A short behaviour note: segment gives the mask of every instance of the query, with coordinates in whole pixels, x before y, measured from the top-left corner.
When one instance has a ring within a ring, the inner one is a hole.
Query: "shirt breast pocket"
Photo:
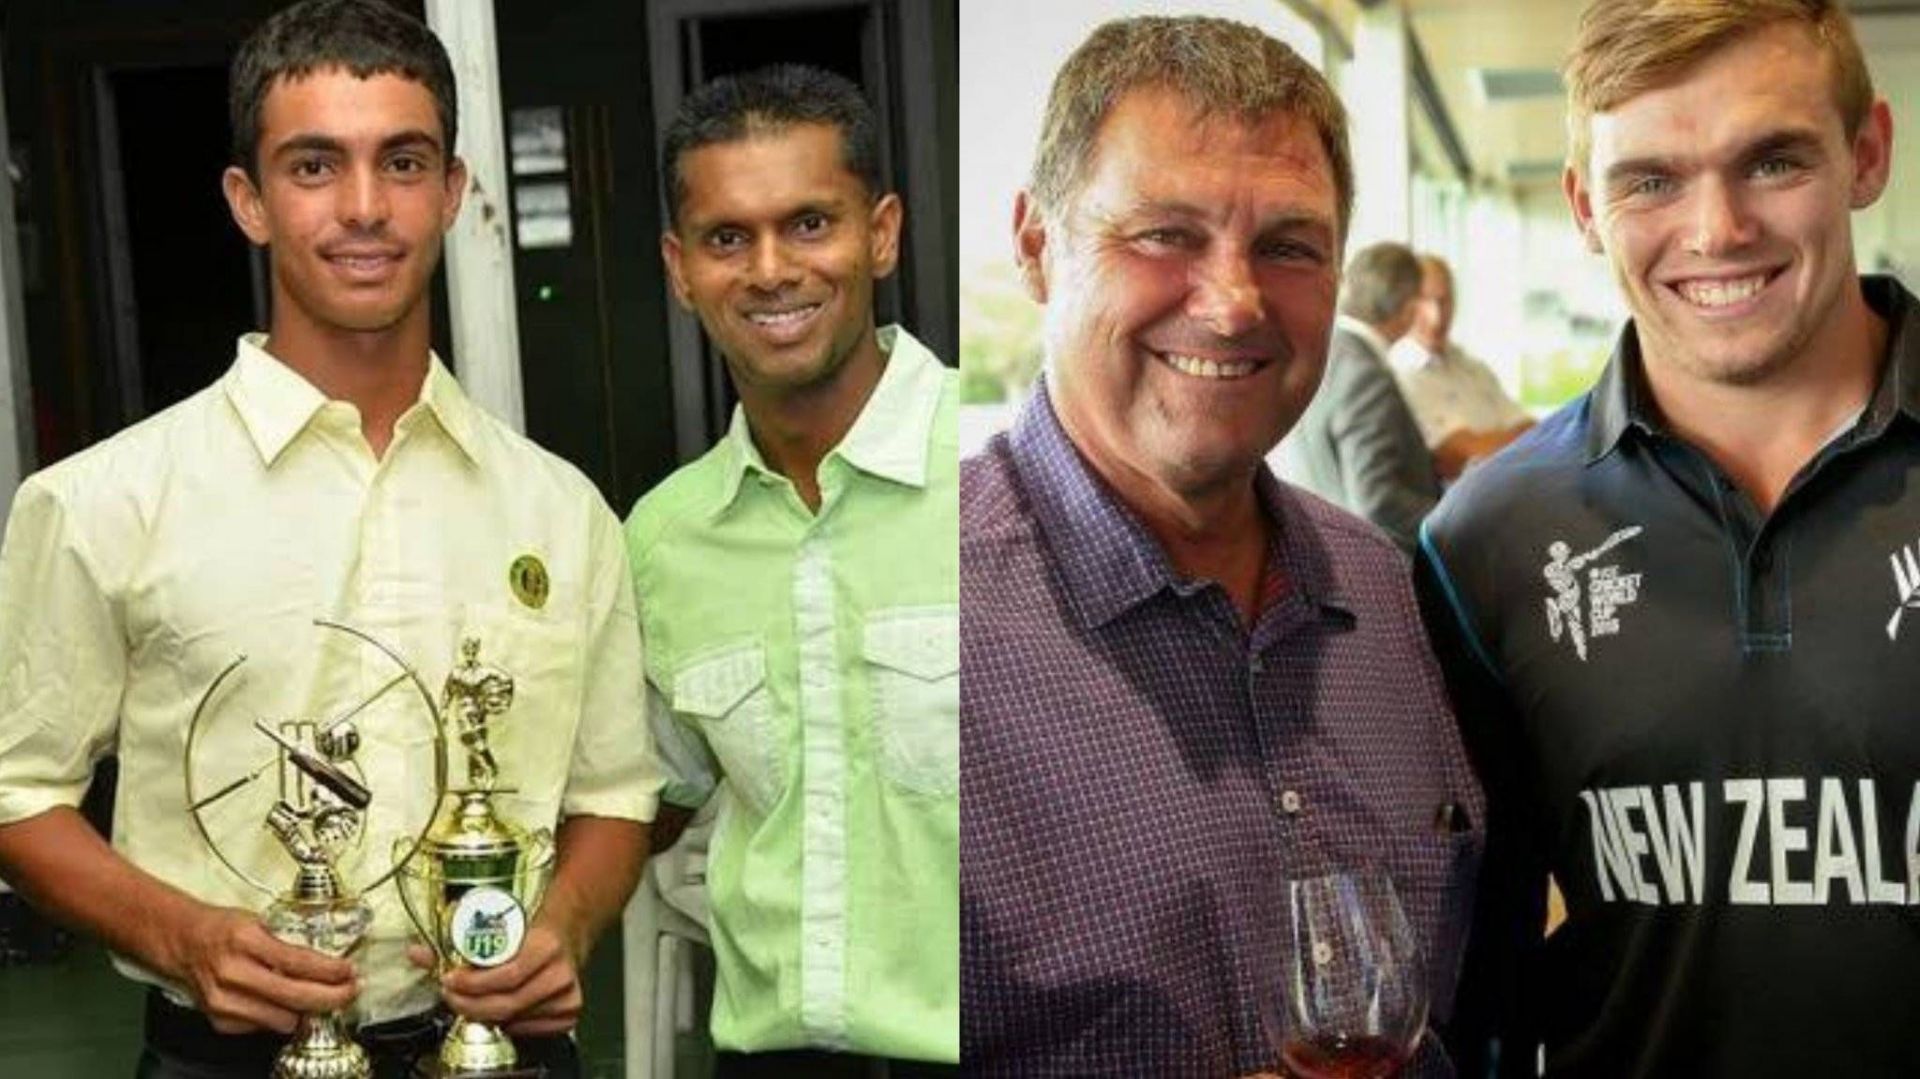
[[[1422,945],[1435,1015],[1448,1017],[1473,915],[1475,885],[1484,848],[1485,834],[1477,825],[1467,829],[1417,837],[1418,859],[1425,871],[1415,871],[1409,894],[1405,896],[1408,917],[1427,929]]]
[[[737,796],[762,817],[771,811],[783,792],[785,783],[784,753],[773,723],[773,711],[766,683],[764,647],[758,640],[734,644],[701,654],[681,665],[673,677],[673,709],[681,719],[701,731]]]
[[[870,685],[874,734],[878,742],[880,770],[887,781],[905,790],[934,797],[956,797],[959,773],[958,716],[959,643],[956,605],[885,609],[871,614],[865,623],[862,649]]]

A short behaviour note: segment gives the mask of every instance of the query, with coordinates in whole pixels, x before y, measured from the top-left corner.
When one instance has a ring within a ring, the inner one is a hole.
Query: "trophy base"
[[[303,1016],[293,1038],[276,1058],[271,1074],[272,1079],[371,1079],[372,1073],[368,1053],[346,1034],[337,1015]]]
[[[438,1053],[439,1079],[545,1079],[546,1068],[521,1064],[511,1040],[500,1028],[457,1016]]]

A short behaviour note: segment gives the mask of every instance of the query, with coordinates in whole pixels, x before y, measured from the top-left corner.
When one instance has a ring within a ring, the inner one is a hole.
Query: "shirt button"
[[[1282,812],[1290,817],[1296,815],[1301,811],[1303,804],[1301,796],[1295,790],[1285,790],[1280,796],[1279,802]]]
[[[1259,656],[1255,656],[1250,660],[1249,667],[1253,673],[1259,673],[1265,670],[1266,665],[1263,659]]]

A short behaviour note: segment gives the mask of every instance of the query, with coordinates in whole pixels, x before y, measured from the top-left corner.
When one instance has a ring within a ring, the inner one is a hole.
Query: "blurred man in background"
[[[1420,523],[1440,497],[1440,487],[1432,458],[1388,364],[1388,349],[1408,332],[1417,317],[1421,272],[1414,254],[1402,244],[1382,243],[1365,248],[1350,259],[1340,295],[1340,316],[1332,338],[1324,381],[1309,407],[1274,458],[1282,475],[1375,524],[1404,551],[1411,551]]]
[[[1421,278],[1414,321],[1408,333],[1393,344],[1388,356],[1404,396],[1433,455],[1435,469],[1443,480],[1453,480],[1471,463],[1494,453],[1532,426],[1533,420],[1505,391],[1493,370],[1449,340],[1456,309],[1452,271],[1443,259],[1431,254],[1420,256]]]

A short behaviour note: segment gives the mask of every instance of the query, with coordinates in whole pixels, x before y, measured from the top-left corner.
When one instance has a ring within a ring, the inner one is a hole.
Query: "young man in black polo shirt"
[[[1492,803],[1487,876],[1462,1009],[1488,1027],[1505,1073],[1533,1075],[1539,1043],[1551,1076],[1911,1076],[1920,1066],[1920,923],[1914,859],[1920,826],[1920,500],[1920,304],[1895,281],[1856,274],[1849,214],[1875,202],[1888,178],[1892,131],[1840,4],[1818,0],[1596,0],[1586,12],[1568,70],[1574,147],[1564,186],[1586,244],[1607,256],[1634,315],[1596,388],[1459,483],[1426,525],[1418,560],[1423,599]],[[1548,873],[1566,895],[1568,922],[1541,939]]]

